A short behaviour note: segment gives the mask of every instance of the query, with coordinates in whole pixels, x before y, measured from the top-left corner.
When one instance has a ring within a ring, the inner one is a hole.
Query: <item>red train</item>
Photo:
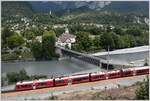
[[[84,74],[74,75],[67,77],[61,77],[53,79],[47,79],[31,81],[18,82],[16,85],[16,86],[15,90],[17,91],[26,90],[30,90],[34,89],[50,87],[63,86],[70,84],[75,84],[87,82],[99,81],[102,80],[118,78],[123,77],[127,77],[131,76],[140,75],[149,74],[149,67],[147,66],[148,67],[143,67],[131,68],[119,70],[106,72],[102,72],[94,73]]]

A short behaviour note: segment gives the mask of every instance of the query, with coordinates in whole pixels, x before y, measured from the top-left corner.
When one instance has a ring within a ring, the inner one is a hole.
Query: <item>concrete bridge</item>
[[[60,46],[56,46],[56,52],[60,54],[60,56],[66,56],[73,57],[80,60],[87,62],[94,65],[99,66],[101,67],[103,63],[107,64],[107,60],[101,59],[103,58],[96,57],[92,55],[82,53],[68,49],[65,48]]]
[[[66,56],[73,57],[86,62],[90,63],[94,65],[100,66],[107,67],[108,60],[109,58],[109,67],[111,67],[113,65],[118,66],[116,65],[121,66],[143,66],[144,63],[146,58],[148,58],[149,54],[149,46],[143,46],[131,48],[121,49],[113,51],[110,51],[109,54],[110,54],[108,58],[108,52],[100,52],[93,54],[86,54],[78,52],[68,49],[65,48],[60,46],[56,46],[57,53],[58,53],[62,56]]]

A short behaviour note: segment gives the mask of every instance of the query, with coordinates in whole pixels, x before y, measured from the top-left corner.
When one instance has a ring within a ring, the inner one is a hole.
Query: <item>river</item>
[[[99,69],[99,67],[97,66],[95,66],[91,64],[89,64],[85,62],[75,59],[71,58],[73,59],[67,59],[58,61],[56,60],[48,61],[32,62],[14,62],[4,63],[3,61],[1,65],[2,69],[1,67],[2,73],[2,75],[4,75],[9,72],[17,72],[23,69],[23,67],[26,71],[28,75],[33,75],[35,74],[40,75],[40,74],[49,76],[53,75],[57,76],[58,75],[64,74],[66,75],[72,73],[81,72],[86,70],[95,69]]]

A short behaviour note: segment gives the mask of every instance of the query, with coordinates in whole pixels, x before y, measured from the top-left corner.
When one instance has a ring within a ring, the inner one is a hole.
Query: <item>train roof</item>
[[[68,79],[70,77],[59,77],[55,78],[55,80],[57,80]]]
[[[91,73],[91,75],[95,75],[106,74],[105,72],[93,72],[95,73]]]
[[[22,84],[30,84],[34,82],[35,81],[25,81],[21,82],[22,81],[16,83],[17,85]]]
[[[42,82],[53,81],[53,79],[40,79],[38,80],[34,81],[36,82]]]
[[[133,68],[125,68],[121,70],[126,71],[132,70],[131,71],[135,69]]]
[[[72,76],[69,78],[75,78],[82,77],[89,76],[89,74],[86,74],[82,75],[78,75]]]
[[[143,67],[139,67],[133,68],[136,70],[145,69],[149,69],[149,66],[145,66]]]
[[[106,73],[111,73],[120,72],[120,70],[114,70],[116,71],[110,71]]]

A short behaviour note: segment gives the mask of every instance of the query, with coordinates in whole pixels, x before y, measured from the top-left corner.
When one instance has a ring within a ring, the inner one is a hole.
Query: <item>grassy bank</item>
[[[71,93],[64,94],[56,96],[49,97],[48,99],[50,100],[54,99],[55,100],[137,100],[136,93],[135,93],[137,89],[138,89],[142,86],[140,85],[144,83],[142,82],[138,82],[134,84],[134,85],[126,87],[127,86],[118,86],[118,88],[107,89],[101,90],[95,90],[83,91]]]
[[[34,58],[31,52],[23,52],[19,54],[15,53],[4,53],[0,56],[2,56],[1,59],[2,57],[2,61],[10,61],[21,60],[25,60],[23,61],[28,60],[34,60]]]

